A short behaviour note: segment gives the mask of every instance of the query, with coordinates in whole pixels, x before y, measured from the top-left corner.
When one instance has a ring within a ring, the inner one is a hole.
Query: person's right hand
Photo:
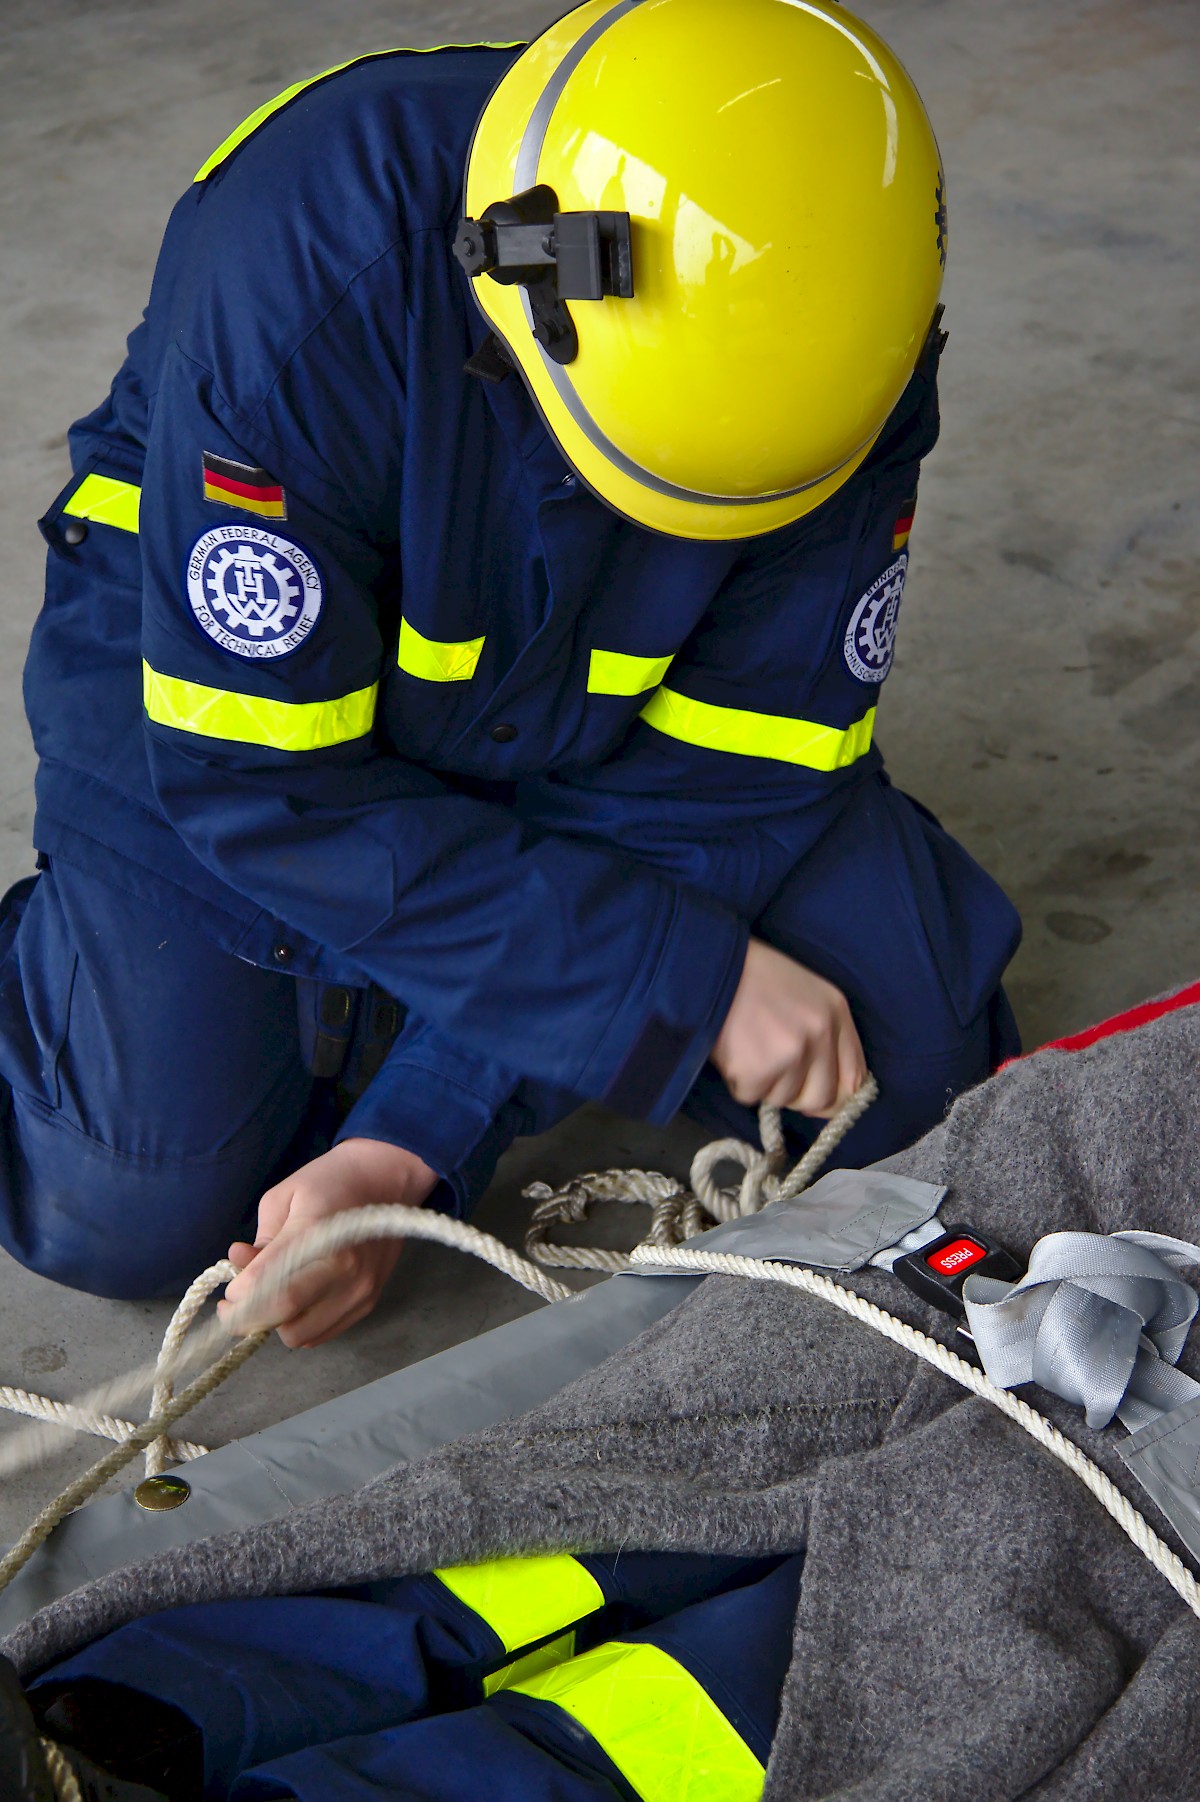
[[[769,1104],[826,1119],[864,1083],[867,1073],[865,1056],[845,998],[835,986],[763,942],[751,938],[735,997],[710,1057],[735,1099],[746,1105]]]

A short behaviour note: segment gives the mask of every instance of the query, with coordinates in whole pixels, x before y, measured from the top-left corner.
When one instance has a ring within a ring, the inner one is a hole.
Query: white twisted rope
[[[4,1590],[53,1530],[68,1514],[88,1500],[155,1438],[209,1394],[257,1350],[269,1335],[264,1330],[242,1337],[155,1416],[134,1429],[132,1433],[63,1490],[35,1518],[28,1529],[0,1561],[0,1593]],[[25,1464],[40,1462],[40,1458],[26,1453]]]
[[[661,1266],[775,1282],[805,1291],[833,1305],[930,1364],[1010,1418],[1078,1477],[1186,1604],[1200,1618],[1200,1583],[1100,1467],[1043,1416],[936,1340],[818,1272],[806,1268],[664,1244],[643,1244],[627,1259],[630,1266]],[[430,1239],[475,1255],[549,1301],[569,1299],[574,1293],[492,1236],[446,1217],[399,1205],[359,1209],[330,1218],[299,1238],[253,1294],[254,1313],[267,1306],[302,1265],[350,1245],[391,1237]],[[711,1214],[714,1200],[726,1218],[799,1193],[878,1092],[871,1080],[837,1113],[791,1173],[781,1179],[775,1174],[783,1139],[777,1113],[763,1109],[764,1151],[729,1140],[705,1148],[693,1164],[692,1185]],[[178,1395],[165,1400],[118,1445],[46,1507],[0,1565],[2,1591],[61,1519],[91,1496],[142,1449],[153,1442],[259,1348],[268,1333],[258,1329],[241,1338]],[[80,1404],[89,1414],[161,1384],[166,1385],[227,1338],[251,1325],[250,1300],[234,1309],[228,1322],[212,1321],[185,1342],[183,1326],[168,1358],[165,1347],[157,1362],[96,1389]],[[51,1432],[30,1430],[0,1449],[0,1476],[43,1461]],[[631,1184],[646,1193],[616,1198],[672,1201],[682,1192],[652,1193],[671,1179],[634,1171]],[[712,1171],[723,1158],[743,1163],[746,1174],[737,1192],[717,1189]],[[180,1311],[213,1274],[207,1271],[190,1289]]]
[[[233,1308],[227,1321],[213,1320],[186,1339],[184,1322],[153,1365],[147,1364],[95,1388],[74,1406],[90,1421],[100,1419],[102,1410],[128,1402],[151,1388],[168,1396],[172,1382],[223,1345],[228,1349],[181,1393],[155,1406],[147,1420],[120,1437],[122,1441],[52,1500],[0,1563],[1,1592],[65,1516],[88,1500],[144,1448],[163,1438],[168,1428],[209,1394],[265,1342],[267,1331],[251,1329],[254,1314],[269,1306],[300,1267],[352,1245],[387,1238],[422,1238],[474,1254],[547,1301],[568,1300],[575,1292],[551,1278],[493,1236],[445,1216],[400,1204],[351,1210],[317,1224],[274,1263],[248,1299]],[[56,1425],[17,1432],[0,1450],[0,1477],[40,1464],[56,1451],[64,1436]],[[187,1307],[198,1308],[207,1293],[232,1276],[234,1267],[223,1263],[204,1273],[191,1287],[175,1318]]]
[[[64,1752],[56,1743],[43,1738],[40,1743],[48,1771],[59,1802],[85,1802],[81,1786],[74,1769]]]
[[[597,1202],[612,1201],[650,1206],[653,1211],[650,1228],[636,1250],[676,1245],[715,1224],[754,1213],[772,1201],[791,1199],[805,1189],[878,1095],[878,1084],[870,1075],[827,1123],[793,1169],[785,1176],[779,1175],[787,1157],[780,1109],[764,1105],[758,1112],[762,1148],[734,1138],[710,1142],[695,1155],[690,1172],[690,1191],[674,1178],[633,1168],[586,1173],[556,1191],[543,1182],[529,1185],[522,1194],[535,1203],[525,1238],[525,1253],[548,1267],[622,1272],[632,1267],[634,1254],[597,1247],[549,1243],[547,1237],[551,1224],[579,1224]],[[739,1188],[721,1188],[713,1174],[722,1163],[741,1164],[744,1174]]]
[[[75,1431],[87,1432],[122,1443],[137,1430],[136,1424],[83,1404],[72,1404],[6,1385],[0,1385],[0,1408]],[[167,1327],[155,1368],[155,1381],[150,1407],[151,1414],[159,1413],[172,1396],[170,1372],[174,1369],[182,1342],[197,1313],[210,1294],[237,1274],[233,1265],[222,1259],[195,1279],[179,1303]],[[145,1475],[160,1475],[167,1463],[189,1461],[207,1454],[209,1447],[187,1440],[169,1440],[162,1436],[145,1448]]]
[[[1167,1580],[1190,1609],[1200,1617],[1200,1583],[1102,1469],[1076,1444],[1023,1400],[996,1385],[985,1373],[939,1342],[815,1270],[728,1254],[677,1247],[657,1250],[639,1247],[633,1255],[634,1265],[667,1267],[704,1274],[719,1274],[780,1283],[819,1297],[918,1356],[1013,1420],[1082,1481],[1142,1553]]]
[[[628,1253],[595,1246],[576,1246],[547,1243],[550,1225],[583,1222],[595,1201],[614,1201],[651,1207],[652,1223],[642,1244],[670,1246],[702,1231],[713,1222],[699,1202],[676,1180],[660,1173],[631,1169],[587,1173],[556,1192],[543,1182],[530,1185],[522,1193],[535,1203],[525,1237],[525,1252],[542,1265],[558,1268],[599,1270],[614,1273],[629,1270],[632,1261]]]
[[[0,1386],[0,1406],[9,1412],[79,1432],[88,1432],[120,1443],[136,1430],[136,1423],[111,1415],[87,1410],[75,1404],[68,1403],[10,1386]],[[178,1462],[188,1461],[207,1454],[211,1448],[185,1439],[170,1440],[169,1458]]]

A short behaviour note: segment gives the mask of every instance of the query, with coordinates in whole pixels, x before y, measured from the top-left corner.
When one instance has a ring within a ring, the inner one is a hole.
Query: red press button
[[[946,1276],[955,1276],[987,1257],[986,1248],[973,1240],[964,1237],[960,1237],[941,1247],[925,1259],[929,1267]]]

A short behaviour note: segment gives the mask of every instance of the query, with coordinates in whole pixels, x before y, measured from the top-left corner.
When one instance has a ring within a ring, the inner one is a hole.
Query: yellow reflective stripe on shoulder
[[[137,485],[93,473],[87,475],[62,509],[64,514],[105,524],[133,533],[138,533],[141,491]]]
[[[417,48],[410,51],[403,47],[369,53],[353,58],[295,83],[274,98],[264,103],[243,121],[218,147],[197,172],[195,182],[204,181],[245,141],[269,118],[300,93],[319,82],[359,63],[399,54],[428,54],[438,50],[470,48],[517,49],[525,45],[523,40],[509,43],[485,41],[468,45],[441,45]]]
[[[161,674],[144,662],[144,704],[147,715],[155,723],[208,738],[255,745],[293,753],[326,748],[353,741],[370,733],[374,720],[377,684],[329,701],[302,703],[280,702],[242,693],[227,691]]]
[[[510,1686],[514,1691],[555,1704],[582,1725],[645,1802],[760,1802],[766,1770],[698,1681],[667,1653],[654,1645],[613,1642],[589,1651],[565,1664]]]
[[[575,1558],[564,1553],[540,1556],[504,1558],[481,1564],[439,1568],[432,1573],[467,1607],[477,1614],[498,1637],[506,1652],[517,1651],[598,1611],[605,1603],[604,1592],[595,1577]]]
[[[690,699],[666,688],[659,688],[642,711],[641,718],[658,731],[690,744],[728,753],[766,758],[827,772],[849,767],[870,749],[876,711],[874,707],[846,730],[799,719],[718,706]]]
[[[673,660],[674,653],[658,658],[641,657],[624,653],[594,649],[590,655],[587,689],[588,693],[613,696],[635,696],[658,686]]]
[[[401,619],[397,655],[398,668],[409,674],[428,681],[449,682],[469,680],[474,675],[485,640],[483,636],[469,641],[437,641],[424,637],[409,621]]]
[[[571,1630],[521,1656],[486,1677],[483,1683],[483,1694],[487,1697],[528,1679],[573,1657],[575,1652],[576,1632]]]

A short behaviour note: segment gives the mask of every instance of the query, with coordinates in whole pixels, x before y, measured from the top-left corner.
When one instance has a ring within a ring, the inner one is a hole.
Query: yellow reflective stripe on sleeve
[[[367,53],[297,82],[272,99],[262,104],[223,141],[197,172],[195,182],[204,181],[247,139],[270,117],[307,88],[356,64],[398,54],[427,54],[437,50],[469,48],[517,49],[523,47],[524,40],[509,43],[485,41],[477,44],[421,47],[408,51],[403,48]]]
[[[624,653],[594,649],[590,655],[587,689],[588,693],[613,696],[635,696],[658,686],[673,660],[673,654],[656,658],[640,657]]]
[[[425,637],[407,620],[401,619],[397,656],[398,667],[409,674],[428,681],[449,682],[469,680],[474,674],[485,641],[484,637],[458,642],[433,640]]]
[[[766,1770],[701,1685],[686,1669],[655,1645],[612,1642],[585,1653],[567,1663],[511,1686],[514,1691],[558,1705],[590,1734],[644,1802],[760,1802]]]
[[[694,745],[738,755],[756,756],[828,772],[849,767],[870,749],[876,711],[874,707],[846,730],[794,718],[718,706],[690,699],[666,688],[659,688],[642,711],[641,718],[664,734]]]
[[[503,1558],[482,1564],[439,1568],[433,1574],[467,1607],[477,1614],[496,1634],[506,1652],[517,1651],[581,1620],[604,1606],[605,1598],[600,1584],[578,1560],[568,1554],[549,1554],[542,1556]]]
[[[105,524],[136,534],[139,527],[141,489],[136,485],[93,473],[86,476],[62,510],[64,514]]]
[[[575,1652],[576,1633],[572,1630],[505,1665],[484,1679],[483,1691],[486,1698],[519,1682],[527,1680],[573,1657]]]
[[[260,746],[287,752],[305,752],[346,743],[369,734],[374,720],[377,684],[330,701],[303,703],[282,702],[219,689],[161,674],[144,661],[144,702],[147,715],[155,723],[208,738]]]

